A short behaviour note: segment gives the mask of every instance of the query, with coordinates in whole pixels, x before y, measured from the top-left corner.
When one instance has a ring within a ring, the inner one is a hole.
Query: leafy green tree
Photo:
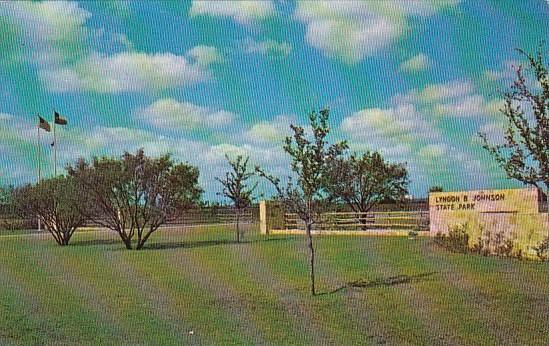
[[[8,205],[12,203],[12,199],[13,195],[14,187],[10,185],[6,186],[0,186],[0,205]]]
[[[328,164],[326,179],[326,189],[332,200],[345,203],[358,215],[358,221],[363,224],[363,229],[368,225],[364,214],[382,202],[403,201],[408,192],[408,173],[404,164],[392,164],[384,160],[381,154],[377,152],[367,152],[360,156],[353,154],[348,158],[338,158]]]
[[[543,56],[543,45],[540,45],[538,51],[533,54],[520,49],[516,50],[526,59],[526,66],[521,65],[514,67],[516,77],[509,89],[503,93],[504,107],[499,111],[506,117],[507,125],[502,144],[490,144],[486,133],[480,133],[484,147],[504,170],[509,178],[515,179],[527,185],[533,186],[541,190],[545,199],[549,194],[549,66]],[[549,241],[549,236],[535,248],[540,259],[544,259]]]
[[[124,243],[127,249],[132,249],[134,236],[138,236],[134,249],[142,249],[149,237],[169,220],[182,215],[186,209],[196,205],[200,198],[202,191],[198,184],[199,171],[195,167],[182,163],[175,164],[168,154],[157,158],[146,157],[142,148],[136,154],[124,153],[121,158],[95,157],[90,164],[81,158],[75,165],[67,168],[70,176],[74,177],[85,193],[89,195],[93,203],[93,207],[82,210],[88,217],[94,220],[100,225],[116,232]]]
[[[45,228],[53,237],[58,244],[62,246],[68,245],[70,240],[77,228],[82,226],[86,220],[85,215],[80,212],[80,208],[75,208],[75,206],[84,206],[89,205],[85,195],[79,189],[74,178],[62,176],[57,177],[44,180],[35,185],[28,185],[14,189],[13,198],[15,207],[21,217],[30,218],[39,217]]]
[[[231,160],[226,154],[226,158],[232,170],[227,172],[226,173],[224,178],[215,178],[223,185],[223,189],[221,195],[226,197],[232,201],[236,216],[236,238],[239,243],[241,239],[240,224],[240,218],[243,210],[251,205],[253,198],[252,196],[257,184],[249,185],[249,179],[255,175],[255,171],[249,171],[248,166],[249,157],[243,158],[243,155],[238,155],[235,160]]]
[[[503,144],[490,144],[485,132],[480,134],[484,142],[483,146],[506,172],[509,177],[525,184],[537,187],[546,193],[549,192],[549,80],[548,67],[543,56],[541,45],[536,54],[531,54],[519,49],[519,53],[526,58],[527,64],[526,69],[522,64],[515,68],[516,78],[510,88],[503,93],[504,101],[504,106],[501,112],[507,119],[507,123]]]
[[[267,173],[259,167],[255,168],[259,175],[267,179],[275,186],[279,199],[288,211],[295,213],[305,223],[307,242],[307,246],[309,250],[310,287],[312,295],[316,295],[315,280],[315,251],[312,234],[313,225],[320,220],[321,206],[327,199],[325,186],[326,176],[328,172],[328,164],[340,157],[347,148],[346,142],[341,142],[331,145],[325,140],[330,131],[328,123],[329,115],[329,109],[323,109],[318,112],[314,111],[309,114],[309,119],[312,130],[312,139],[307,136],[303,127],[295,125],[290,126],[294,136],[286,137],[284,149],[291,157],[291,169],[296,179],[296,184],[290,176],[287,185],[283,187],[279,179]]]
[[[429,192],[443,192],[444,190],[442,186],[432,186],[429,188]]]
[[[6,186],[0,186],[0,216],[12,216],[14,212],[13,198],[14,188],[11,184]]]

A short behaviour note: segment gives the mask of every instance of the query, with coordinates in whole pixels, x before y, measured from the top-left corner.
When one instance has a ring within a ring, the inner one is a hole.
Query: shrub
[[[419,234],[420,229],[421,228],[418,227],[414,228],[415,229],[409,231],[408,234],[409,239],[416,239]]]
[[[68,245],[70,240],[76,229],[84,224],[85,216],[75,206],[84,208],[88,206],[86,196],[78,188],[73,178],[69,177],[60,176],[53,178],[45,179],[34,185],[29,185],[18,188],[14,190],[14,204],[19,215],[25,219],[31,219],[37,216],[40,218],[45,228],[52,236],[59,245],[63,246]]]
[[[537,257],[542,261],[548,261],[549,259],[549,236],[547,236],[537,247],[533,247],[536,252]]]
[[[460,224],[451,227],[447,235],[438,233],[435,238],[435,242],[447,249],[454,252],[465,253],[470,252],[478,254],[483,256],[494,255],[505,257],[511,257],[522,258],[522,251],[515,251],[513,239],[504,232],[491,232],[487,230],[481,225],[480,228],[480,235],[473,246],[469,246],[469,236],[467,232],[469,227],[467,223],[462,225]],[[544,250],[540,250],[542,254],[546,253],[546,256],[549,257],[549,237],[546,242]]]
[[[10,217],[8,218],[4,218],[0,219],[0,231],[13,231],[24,230],[35,229],[37,226],[37,218],[28,218]]]
[[[146,156],[143,149],[139,149],[136,154],[124,153],[121,158],[94,157],[91,163],[79,158],[75,166],[67,167],[69,176],[76,180],[77,185],[90,200],[93,207],[77,208],[90,219],[100,225],[119,234],[127,249],[142,249],[149,237],[168,221],[180,217],[189,209],[198,203],[202,190],[198,184],[199,172],[197,168],[184,163],[175,163],[169,155],[154,158]],[[137,236],[136,245],[133,236]]]
[[[494,254],[499,256],[510,257],[511,257],[512,253],[514,247],[512,239],[506,237],[504,233],[503,232],[499,232],[494,234]]]
[[[445,235],[438,233],[435,238],[435,242],[447,249],[454,252],[465,253],[469,252],[469,235],[467,234],[468,224],[466,223],[462,225],[460,224],[451,227],[447,235]]]
[[[513,255],[514,245],[513,240],[502,231],[498,232],[490,232],[486,230],[480,225],[480,235],[476,244],[472,247],[472,251],[481,255],[486,256],[493,254],[494,255],[506,257],[512,257]],[[516,257],[522,257],[521,252],[517,252]]]

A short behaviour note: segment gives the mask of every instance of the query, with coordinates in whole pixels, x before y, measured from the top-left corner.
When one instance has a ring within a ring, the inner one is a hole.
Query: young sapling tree
[[[216,178],[216,180],[222,184],[223,188],[221,195],[231,200],[235,211],[236,221],[236,238],[237,242],[241,242],[242,235],[240,229],[240,220],[243,210],[251,205],[253,200],[253,193],[257,186],[257,183],[250,185],[249,181],[255,174],[254,170],[249,170],[248,165],[249,157],[244,158],[242,155],[238,155],[235,160],[231,160],[227,154],[226,158],[232,169],[226,173],[224,178]]]
[[[329,115],[329,110],[325,108],[318,112],[314,111],[309,114],[309,120],[312,131],[312,136],[307,136],[304,127],[292,124],[290,127],[293,132],[292,136],[286,137],[283,149],[291,156],[291,169],[295,177],[296,184],[290,176],[286,186],[282,186],[279,178],[269,174],[259,167],[255,167],[258,174],[268,180],[275,186],[279,200],[283,203],[285,209],[296,214],[304,222],[309,254],[309,265],[310,289],[312,294],[316,295],[315,276],[315,251],[312,234],[313,226],[320,219],[321,205],[327,200],[326,181],[329,165],[342,155],[347,148],[346,142],[340,142],[330,145],[326,139],[330,131],[328,123]]]

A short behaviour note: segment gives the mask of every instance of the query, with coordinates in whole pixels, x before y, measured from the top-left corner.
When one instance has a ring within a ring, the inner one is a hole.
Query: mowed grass
[[[176,231],[160,231],[151,238],[148,250],[127,252],[114,234],[102,232],[76,234],[70,247],[58,247],[49,237],[32,235],[0,237],[0,344],[300,344],[361,344],[498,345],[502,344],[549,345],[549,265],[540,263],[454,254],[440,249],[428,239],[411,240],[398,237],[374,237],[328,236],[316,237],[319,296],[309,295],[307,256],[304,238],[299,236],[262,236],[250,229],[243,244],[233,243],[234,232],[228,225]],[[350,281],[360,281],[364,287],[344,287]]]

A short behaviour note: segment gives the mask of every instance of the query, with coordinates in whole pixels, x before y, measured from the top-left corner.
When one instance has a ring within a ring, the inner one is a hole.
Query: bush
[[[451,227],[447,235],[439,233],[435,236],[435,242],[447,249],[454,252],[465,253],[469,252],[469,236],[467,233],[468,224],[466,223],[462,225],[460,224]]]
[[[498,256],[509,257],[513,256],[512,255],[513,249],[514,247],[512,239],[506,237],[504,233],[503,232],[499,232],[494,235],[494,254]]]
[[[513,257],[514,244],[512,239],[503,232],[492,232],[486,231],[481,225],[481,234],[476,244],[472,247],[472,251],[481,255],[486,256],[491,255],[495,255],[505,257]],[[520,251],[514,256],[519,257],[523,257]]]
[[[136,154],[125,152],[120,158],[114,157],[94,157],[90,163],[80,158],[75,165],[67,168],[70,177],[76,181],[76,185],[90,201],[90,205],[83,208],[76,204],[77,208],[89,219],[93,220],[99,225],[116,232],[124,243],[127,249],[142,249],[150,236],[168,221],[183,216],[186,211],[198,204],[202,191],[198,184],[199,172],[197,168],[184,163],[175,163],[168,154],[157,158],[146,156],[143,149],[139,149]],[[137,242],[133,241],[137,236]]]
[[[14,204],[19,215],[25,219],[31,219],[36,216],[40,217],[45,229],[49,232],[58,244],[64,246],[68,244],[76,229],[84,224],[85,218],[76,206],[83,207],[87,206],[87,200],[84,194],[78,188],[73,178],[69,177],[60,176],[53,178],[45,179],[34,185],[28,185],[15,189],[13,195]]]
[[[420,229],[421,228],[418,227],[414,228],[415,229],[409,231],[408,234],[409,239],[416,239],[419,234]]]
[[[0,218],[0,231],[15,231],[22,230],[37,229],[37,219],[27,218],[10,217],[8,218]]]
[[[504,257],[509,257],[522,258],[522,252],[518,251],[514,252],[514,244],[513,239],[503,232],[491,232],[486,230],[480,225],[480,235],[477,241],[473,246],[469,246],[468,223],[461,225],[459,224],[451,227],[447,235],[439,233],[435,236],[435,242],[441,246],[453,252],[466,253],[470,252],[485,256],[494,255]],[[549,237],[544,247],[540,245],[540,253],[549,257]]]
[[[548,261],[549,259],[549,236],[547,236],[537,247],[533,247],[536,252],[537,257],[542,261]]]

